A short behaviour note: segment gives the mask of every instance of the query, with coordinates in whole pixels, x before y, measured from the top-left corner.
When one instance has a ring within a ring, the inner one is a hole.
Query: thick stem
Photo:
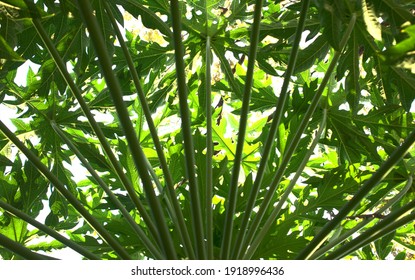
[[[275,142],[275,135],[280,124],[286,102],[288,99],[288,92],[287,92],[290,81],[295,68],[297,58],[302,34],[304,29],[308,7],[309,7],[310,0],[305,0],[303,2],[299,21],[290,55],[288,64],[278,101],[275,113],[261,157],[260,163],[253,186],[252,187],[242,220],[237,239],[236,244],[241,244],[244,242],[246,235],[248,226],[253,208],[262,183],[269,157],[272,147]],[[243,247],[241,246],[235,246],[236,251],[234,253],[235,257],[241,254]]]
[[[237,143],[234,162],[232,173],[229,193],[227,197],[226,214],[221,250],[221,259],[229,259],[231,251],[234,221],[238,190],[238,180],[241,167],[246,132],[248,123],[249,107],[253,83],[253,78],[256,59],[257,50],[259,42],[259,34],[262,12],[263,0],[256,0],[255,2],[254,19],[252,29],[248,62],[242,105],[240,117],[240,123],[238,133]]]
[[[145,222],[155,238],[157,238],[158,233],[152,220],[137,194],[132,184],[124,172],[123,169],[118,160],[115,156],[105,136],[90,110],[82,95],[82,93],[76,85],[67,69],[65,64],[45,30],[39,18],[33,18],[32,20],[35,28],[42,40],[46,48],[50,54],[62,76],[68,85],[71,91],[77,100],[92,129],[95,133],[111,165],[115,171],[118,177],[127,191],[131,199]],[[34,11],[35,7],[30,8]]]
[[[113,236],[101,225],[97,219],[88,212],[80,202],[64,185],[41,161],[34,153],[30,150],[5,126],[3,122],[0,121],[0,130],[5,134],[7,138],[11,140],[16,146],[41,173],[48,179],[51,183],[74,207],[85,219],[90,225],[103,239],[106,242],[113,248],[115,252],[125,259],[130,259],[131,257]]]
[[[175,221],[179,234],[182,239],[184,248],[189,258],[193,259],[195,258],[190,238],[180,206],[176,194],[172,177],[160,140],[158,136],[156,127],[152,118],[150,109],[145,94],[141,85],[140,79],[134,64],[134,62],[123,38],[113,14],[106,1],[104,1],[105,8],[108,14],[121,47],[129,69],[143,110],[153,141],[160,163],[160,165],[164,175],[166,186],[170,200],[175,211],[170,211]]]
[[[6,237],[6,236],[0,233],[0,245],[14,253],[28,260],[58,260],[55,258],[36,253],[28,249],[23,245]]]
[[[248,246],[260,224],[272,200],[277,187],[282,180],[285,170],[289,163],[300,141],[302,136],[305,132],[307,126],[320,102],[320,99],[341,55],[341,51],[335,53],[325,75],[304,116],[284,155],[267,193],[261,206],[248,232],[248,237],[244,244],[245,249]],[[348,26],[348,28],[340,44],[342,51],[345,46],[350,35],[354,27],[356,20],[356,15],[353,14]]]
[[[212,108],[211,101],[212,103],[211,84],[211,64],[212,60],[211,55],[211,45],[210,47],[211,40],[210,36],[207,36],[206,41],[206,74],[205,78],[206,88],[206,128],[207,132],[206,135],[206,233],[208,253],[208,259],[213,259],[213,215],[212,210],[213,184],[212,179],[213,181],[213,151],[212,128]]]
[[[112,63],[111,58],[105,48],[105,41],[103,37],[101,29],[94,14],[90,1],[84,1],[78,0],[77,2],[86,25],[89,31],[90,36],[99,60],[100,66],[110,92],[121,124],[123,129],[136,167],[140,175],[146,197],[148,201],[160,235],[159,242],[162,246],[168,259],[176,259],[177,257],[175,248],[173,242],[161,204],[154,190],[152,181],[145,163],[147,159],[141,147],[136,135],[134,127],[131,122],[128,111],[123,100],[123,93],[119,82],[112,69]]]
[[[339,212],[330,222],[326,224],[318,234],[302,252],[297,257],[297,259],[309,259],[314,252],[321,246],[327,238],[328,234],[339,225],[349,212],[353,210],[360,202],[378,183],[382,181],[385,177],[399,161],[403,158],[410,148],[415,142],[415,129],[407,138],[402,145],[393,152],[389,159],[384,162],[377,171],[359,190],[354,196]]]
[[[270,228],[275,223],[284,204],[288,198],[290,194],[294,188],[298,179],[301,175],[308,162],[309,159],[314,152],[314,150],[318,143],[326,127],[327,113],[327,109],[324,109],[323,113],[323,117],[313,141],[309,147],[307,152],[303,159],[298,167],[296,172],[280,199],[278,203],[275,207],[272,212],[269,216],[264,225],[255,235],[254,239],[250,245],[248,250],[243,259],[250,259],[256,250],[263,240]]]
[[[309,259],[317,259],[324,255],[324,254],[350,237],[361,229],[368,224],[375,218],[369,218],[371,219],[366,219],[353,228],[337,238],[329,241],[326,245],[322,247],[313,254]],[[378,214],[381,215],[385,211],[391,207],[405,195],[412,186],[413,181],[413,177],[410,176],[407,181],[404,188],[394,197],[387,202],[387,203],[374,213],[374,217]]]
[[[197,173],[195,165],[194,144],[193,145],[191,122],[187,96],[187,88],[185,68],[185,64],[183,59],[185,52],[182,42],[181,25],[181,18],[182,14],[180,10],[180,6],[178,0],[171,0],[170,5],[172,18],[173,36],[173,40],[175,51],[175,59],[180,111],[181,116],[182,130],[184,145],[185,162],[186,166],[186,172],[189,184],[190,200],[192,211],[192,223],[195,236],[196,246],[196,257],[200,259],[206,259],[206,247],[203,226],[203,222],[200,198],[196,175]]]
[[[339,259],[356,250],[382,237],[415,219],[415,214],[413,211],[415,207],[415,201],[413,201],[393,212],[380,222],[349,242],[342,246],[337,250],[327,256],[325,259]]]
[[[72,142],[54,122],[50,122],[52,127],[59,136],[68,146],[71,151],[73,151],[78,158],[87,169],[99,185],[105,192],[111,200],[120,211],[124,217],[136,233],[145,246],[150,251],[154,258],[158,259],[163,258],[161,254],[151,241],[146,235],[142,229],[131,216],[124,206],[114,194],[109,187],[101,178],[97,173],[94,168],[90,165],[88,161],[76,147]]]
[[[2,208],[11,214],[23,220],[28,223],[44,232],[80,254],[85,257],[92,260],[99,260],[100,258],[96,255],[87,250],[83,247],[79,245],[71,240],[63,236],[56,231],[37,221],[25,213],[14,207],[8,204],[0,199],[0,207]]]

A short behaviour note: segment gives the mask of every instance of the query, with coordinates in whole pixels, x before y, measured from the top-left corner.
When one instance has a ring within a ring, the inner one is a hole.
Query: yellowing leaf
[[[380,23],[379,22],[373,9],[373,6],[369,6],[367,5],[365,0],[362,1],[363,18],[367,28],[367,30],[372,37],[376,40],[380,41],[382,40],[381,27]]]

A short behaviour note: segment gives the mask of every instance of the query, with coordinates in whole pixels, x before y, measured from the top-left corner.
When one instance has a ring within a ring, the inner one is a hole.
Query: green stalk
[[[0,233],[0,245],[14,253],[15,253],[27,260],[58,260],[55,258],[51,257],[37,253],[34,252],[28,249],[23,245],[17,242],[10,239],[4,235]]]
[[[37,221],[25,213],[5,202],[0,199],[0,207],[7,211],[9,213],[21,219],[42,231],[80,254],[85,257],[92,260],[99,260],[100,258],[96,255],[87,250],[82,246],[63,236],[56,231]]]
[[[163,258],[161,254],[144,232],[143,230],[136,222],[131,216],[124,206],[114,194],[109,187],[101,178],[97,173],[94,168],[90,165],[88,161],[76,147],[72,142],[63,132],[57,125],[53,120],[50,125],[60,137],[68,146],[71,151],[73,151],[78,158],[87,169],[99,185],[105,192],[111,200],[120,211],[146,247],[150,251],[154,258],[158,259]]]
[[[147,198],[154,218],[160,234],[160,242],[163,246],[167,258],[172,259],[177,259],[176,251],[173,242],[161,204],[154,191],[152,181],[145,163],[146,157],[137,138],[134,127],[131,122],[128,111],[124,103],[122,90],[118,80],[113,71],[111,59],[105,48],[105,41],[102,35],[101,29],[94,14],[90,1],[84,1],[78,0],[77,2],[86,25],[89,31],[90,36],[99,60],[103,74],[110,92],[121,124],[123,129],[134,161],[142,181],[144,190]]]
[[[248,232],[248,237],[244,243],[244,248],[248,247],[250,242],[255,234],[273,198],[276,189],[283,177],[285,170],[289,163],[308,125],[315,111],[319,104],[320,99],[329,80],[334,70],[341,55],[341,51],[337,51],[336,51],[324,77],[305,114],[302,121],[299,126],[282,159],[280,166],[279,166],[262,204]],[[353,29],[356,20],[356,16],[354,13],[352,16],[345,34],[340,43],[341,50],[344,48]]]
[[[211,37],[207,35],[206,42],[206,75],[205,79],[206,87],[206,131],[207,129],[206,138],[206,233],[208,253],[208,259],[214,259],[213,250],[213,217],[212,208],[213,186],[213,160],[212,162],[213,154],[212,117],[212,109],[211,78],[211,65],[212,61],[211,54]]]
[[[392,154],[389,159],[384,162],[371,178],[367,181],[365,183],[354,196],[339,212],[330,222],[326,224],[318,234],[302,252],[296,257],[299,259],[308,259],[321,245],[327,238],[328,234],[341,223],[342,220],[346,217],[349,212],[353,210],[366,195],[381,181],[385,178],[385,177],[400,160],[404,157],[415,141],[415,129],[401,145]]]
[[[395,211],[391,213],[384,219],[374,226],[370,228],[359,236],[353,239],[348,243],[344,245],[337,250],[327,256],[325,259],[339,259],[356,250],[382,237],[415,219],[415,212],[413,212],[415,205],[415,201],[413,201]]]
[[[39,19],[35,17],[31,19],[36,30],[54,61],[58,69],[78,102],[92,129],[95,133],[110,163],[129,195],[144,221],[150,229],[155,229],[155,226],[152,220],[137,194],[132,184],[124,172],[122,167],[113,152],[110,145],[100,127],[96,121],[84,99],[81,92],[74,82],[71,76],[67,70],[64,62],[42,25]],[[32,6],[30,2],[26,1],[27,4],[32,11],[36,9],[36,6]],[[157,237],[158,233],[153,236]],[[153,230],[152,233],[157,232]]]
[[[299,49],[302,34],[304,30],[305,23],[310,0],[306,0],[302,2],[302,6],[299,21],[289,59],[288,65],[284,77],[284,79],[274,116],[262,154],[260,163],[249,197],[243,216],[237,239],[236,244],[241,244],[244,242],[248,226],[251,216],[252,210],[255,204],[265,172],[269,157],[272,147],[275,142],[275,135],[280,124],[288,96],[288,92],[287,92],[290,81],[294,71]],[[242,246],[235,246],[236,251],[234,252],[234,256],[239,256],[242,250]]]
[[[324,246],[320,249],[315,252],[309,259],[317,259],[336,246],[350,237],[361,229],[373,220],[375,218],[370,218],[372,219],[367,219],[363,221],[353,228],[337,238],[331,240]],[[376,210],[375,214],[381,214],[385,211],[391,207],[405,195],[412,186],[413,178],[414,177],[410,176],[407,181],[404,188],[394,197],[391,199],[383,206],[377,211]]]
[[[131,259],[130,255],[126,251],[118,242],[99,222],[94,216],[90,214],[73,194],[69,190],[65,188],[64,184],[48,169],[34,153],[30,150],[6,127],[2,121],[0,121],[0,129],[8,139],[13,142],[16,146],[41,173],[48,179],[51,183],[74,207],[85,219],[90,225],[102,238],[106,243],[110,245],[119,256],[125,259]]]
[[[189,233],[186,226],[182,211],[181,210],[174,187],[174,184],[160,140],[158,136],[156,127],[152,118],[151,114],[145,94],[142,88],[139,76],[134,65],[134,63],[127,46],[124,41],[113,14],[106,1],[104,1],[104,5],[117,37],[125,58],[131,74],[146,120],[151,134],[164,176],[169,197],[175,211],[170,211],[171,214],[176,222],[177,228],[179,232],[179,235],[182,239],[184,248],[189,258],[193,259],[195,258],[191,242]]]
[[[184,145],[186,171],[189,184],[189,190],[191,199],[192,217],[194,231],[196,243],[196,257],[200,259],[206,259],[206,253],[201,204],[196,174],[194,148],[192,134],[190,114],[188,106],[186,77],[185,68],[185,64],[183,59],[185,52],[182,42],[181,31],[181,13],[178,0],[170,0],[170,6],[172,18],[173,36],[173,40],[175,51],[176,74],[178,87],[179,103],[182,125],[182,129]]]
[[[226,213],[221,250],[221,259],[229,259],[231,251],[234,219],[237,201],[238,187],[238,180],[241,167],[245,137],[248,121],[249,107],[253,83],[253,78],[256,59],[257,50],[259,42],[259,34],[262,12],[263,0],[256,0],[255,3],[254,18],[250,42],[251,42],[248,59],[247,74],[246,72],[244,91],[240,119],[237,142],[231,180],[229,193],[227,198]]]
[[[314,152],[314,150],[318,143],[326,127],[327,113],[327,109],[323,109],[323,117],[313,141],[308,149],[306,154],[298,167],[296,172],[280,199],[278,203],[275,207],[272,212],[268,217],[263,227],[255,235],[254,239],[250,245],[248,250],[243,257],[245,259],[250,259],[254,253],[265,237],[269,230],[275,223],[279,215],[283,205],[287,200],[289,195],[292,191],[295,186],[298,179],[301,175],[308,162],[309,159]],[[240,259],[239,255],[237,258]]]

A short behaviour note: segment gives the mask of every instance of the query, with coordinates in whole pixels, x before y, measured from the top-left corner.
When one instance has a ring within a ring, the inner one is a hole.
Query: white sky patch
[[[25,87],[26,85],[27,87],[26,80],[27,74],[29,70],[30,67],[34,73],[37,73],[40,67],[40,65],[34,63],[29,60],[28,60],[22,64],[17,70],[17,73],[15,78],[14,81],[17,85]]]

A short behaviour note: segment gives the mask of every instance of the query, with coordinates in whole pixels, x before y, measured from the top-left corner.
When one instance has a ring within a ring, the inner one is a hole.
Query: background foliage
[[[415,167],[413,143],[414,115],[411,108],[415,95],[414,59],[415,43],[415,5],[410,1],[379,0],[347,1],[320,0],[308,1],[197,0],[187,1],[148,0],[84,1],[39,1],[3,0],[0,4],[0,102],[14,112],[9,124],[0,123],[0,255],[5,259],[45,257],[51,251],[69,246],[87,258],[109,259],[128,258],[249,258],[260,259],[326,258],[397,259],[412,258],[414,250],[413,204],[415,189],[412,178]],[[25,83],[18,82],[20,66],[30,61]],[[96,18],[99,29],[93,30],[88,18]],[[34,222],[36,218],[51,231],[47,232]],[[86,3],[91,3],[94,17],[89,16]],[[42,239],[52,232],[64,236]],[[104,44],[97,45],[100,33]],[[106,69],[105,56],[110,58]],[[80,204],[75,206],[70,196]]]

